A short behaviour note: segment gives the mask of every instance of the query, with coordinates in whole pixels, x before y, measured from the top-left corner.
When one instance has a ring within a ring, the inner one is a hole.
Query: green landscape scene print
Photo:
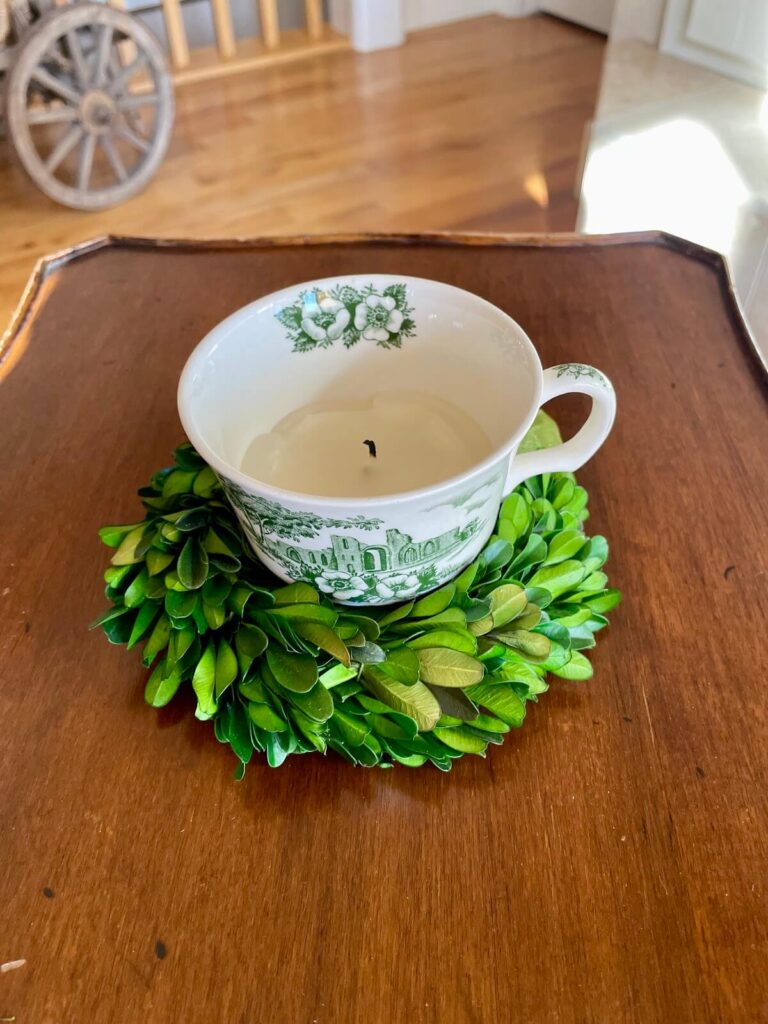
[[[381,532],[382,520],[360,516],[329,519],[314,513],[296,512],[276,502],[250,494],[234,483],[222,478],[222,485],[250,541],[267,556],[275,560],[291,579],[309,581],[333,599],[347,603],[383,602],[402,600],[437,586],[463,565],[465,550],[481,529],[482,519],[474,518],[461,526],[420,541],[392,527]],[[305,543],[319,538],[322,531],[329,543],[319,547]],[[360,533],[376,534],[368,540]]]
[[[406,284],[396,283],[379,290],[371,284],[359,288],[346,284],[333,286],[326,290],[315,288],[302,291],[294,302],[281,308],[274,316],[285,327],[294,352],[304,352],[319,348],[329,348],[337,341],[349,349],[360,341],[373,343],[383,348],[401,348],[403,339],[416,335],[412,308],[408,305]]]

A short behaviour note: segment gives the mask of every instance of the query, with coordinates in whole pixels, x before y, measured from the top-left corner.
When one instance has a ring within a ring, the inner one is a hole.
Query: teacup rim
[[[256,491],[279,502],[326,508],[370,509],[384,505],[398,504],[423,498],[433,498],[468,483],[491,468],[515,448],[532,424],[540,405],[543,388],[543,366],[536,347],[519,322],[495,304],[473,292],[445,282],[413,275],[356,272],[351,274],[314,278],[293,284],[259,297],[234,311],[210,329],[191,351],[183,367],[177,388],[177,407],[182,426],[189,440],[203,458],[214,470],[247,491]],[[212,348],[223,341],[243,321],[255,313],[261,313],[285,296],[291,296],[300,290],[318,286],[343,284],[361,279],[437,286],[483,307],[510,324],[518,333],[532,356],[535,369],[534,395],[531,404],[518,429],[481,461],[464,471],[433,484],[407,491],[364,497],[317,495],[278,487],[245,473],[222,458],[211,448],[194,425],[193,416],[190,408],[192,379],[195,370]]]

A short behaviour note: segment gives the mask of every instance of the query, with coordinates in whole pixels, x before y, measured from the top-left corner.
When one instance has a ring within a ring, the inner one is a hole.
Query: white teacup
[[[523,479],[541,472],[577,470],[598,450],[610,431],[615,415],[615,393],[608,379],[597,368],[568,363],[543,370],[533,344],[515,321],[490,303],[457,287],[418,278],[374,274],[332,278],[292,286],[251,303],[216,326],[193,351],[182,373],[178,393],[179,412],[187,436],[218,475],[255,552],[271,571],[286,581],[307,580],[342,604],[372,605],[404,600],[443,584],[475,558],[492,534],[501,500]],[[590,395],[593,409],[575,437],[551,449],[517,454],[518,446],[543,402],[572,391]],[[405,484],[379,494],[393,479]],[[315,492],[304,489],[303,480],[314,482]]]

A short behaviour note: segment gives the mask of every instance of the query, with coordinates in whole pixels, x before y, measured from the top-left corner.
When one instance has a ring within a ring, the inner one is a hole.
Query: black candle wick
[[[377,455],[376,443],[372,440],[364,440],[364,445],[368,446],[370,456],[376,459]]]

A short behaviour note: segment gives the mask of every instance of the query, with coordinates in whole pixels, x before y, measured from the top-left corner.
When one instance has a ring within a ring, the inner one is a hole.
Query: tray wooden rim
[[[23,331],[31,320],[45,283],[57,270],[75,260],[112,248],[182,252],[231,251],[292,247],[365,244],[376,245],[492,246],[542,249],[547,248],[567,248],[582,249],[644,244],[658,245],[704,263],[714,270],[739,337],[762,374],[763,383],[768,383],[768,356],[763,354],[750,327],[736,290],[729,263],[724,255],[700,244],[661,230],[589,235],[572,232],[538,234],[440,231],[409,233],[361,232],[220,238],[160,238],[115,234],[104,234],[46,255],[37,260],[8,326],[0,338],[0,382],[21,354]]]

